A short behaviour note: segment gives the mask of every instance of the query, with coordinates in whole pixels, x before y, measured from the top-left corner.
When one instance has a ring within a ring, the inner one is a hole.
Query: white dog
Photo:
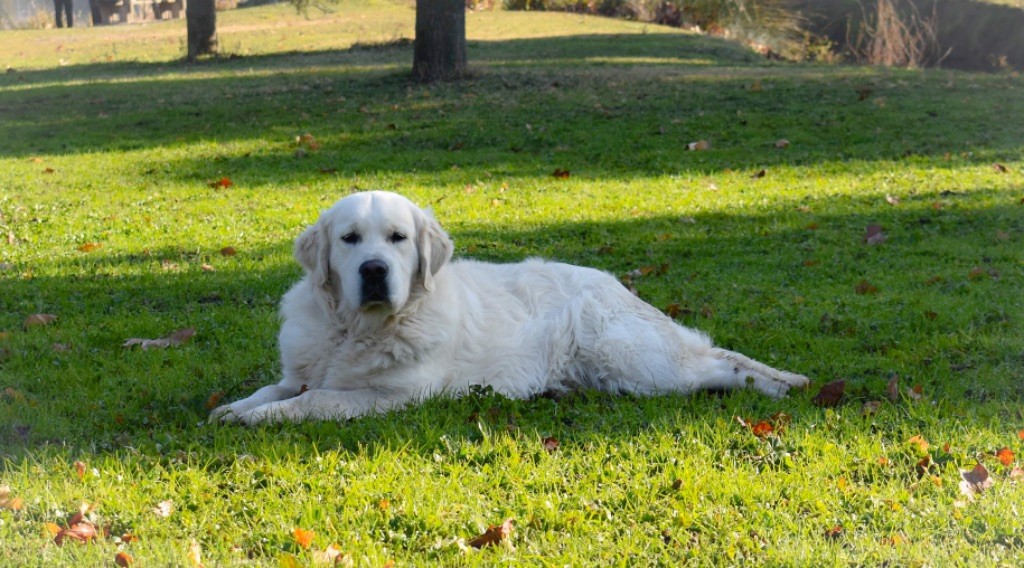
[[[736,353],[714,347],[703,333],[681,326],[628,291],[615,277],[597,270],[534,259],[516,264],[499,265],[466,260],[451,261],[453,243],[431,214],[401,196],[385,191],[349,195],[327,210],[296,240],[295,255],[307,273],[284,297],[281,309],[283,322],[279,337],[284,380],[215,410],[210,419],[248,423],[346,418],[393,409],[435,394],[458,395],[474,385],[489,386],[506,397],[524,398],[544,392],[586,387],[616,393],[653,394],[749,386],[774,397],[809,382],[804,376],[780,371]]]

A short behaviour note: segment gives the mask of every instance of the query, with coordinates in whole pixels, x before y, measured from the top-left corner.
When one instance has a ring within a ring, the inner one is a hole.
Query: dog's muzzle
[[[363,262],[359,267],[359,272],[362,279],[361,293],[362,303],[363,306],[384,303],[389,303],[390,299],[388,284],[388,278],[389,268],[387,264],[380,260],[374,259]]]

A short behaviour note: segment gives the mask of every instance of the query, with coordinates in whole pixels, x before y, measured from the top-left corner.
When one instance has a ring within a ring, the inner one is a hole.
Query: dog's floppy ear
[[[337,291],[335,287],[335,279],[331,277],[330,264],[330,244],[326,224],[319,222],[307,228],[296,240],[294,248],[294,256],[311,277],[319,302],[331,311],[335,310],[337,306]]]
[[[432,293],[434,289],[433,277],[452,257],[454,246],[448,234],[443,230],[430,209],[423,209],[423,215],[419,216],[417,232],[417,243],[419,258],[419,273],[424,290]]]

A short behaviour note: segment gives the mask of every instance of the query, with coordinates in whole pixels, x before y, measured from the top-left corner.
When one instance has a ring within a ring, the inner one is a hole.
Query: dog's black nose
[[[360,275],[366,280],[379,280],[387,276],[389,270],[387,265],[384,261],[373,259],[375,260],[369,260],[361,264],[359,268]]]

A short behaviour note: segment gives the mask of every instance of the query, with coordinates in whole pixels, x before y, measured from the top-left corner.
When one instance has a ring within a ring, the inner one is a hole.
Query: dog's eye
[[[357,244],[361,239],[359,235],[355,233],[349,233],[341,237],[342,241],[348,244]]]
[[[403,233],[396,232],[391,235],[390,240],[393,243],[398,243],[406,240],[407,238]]]

